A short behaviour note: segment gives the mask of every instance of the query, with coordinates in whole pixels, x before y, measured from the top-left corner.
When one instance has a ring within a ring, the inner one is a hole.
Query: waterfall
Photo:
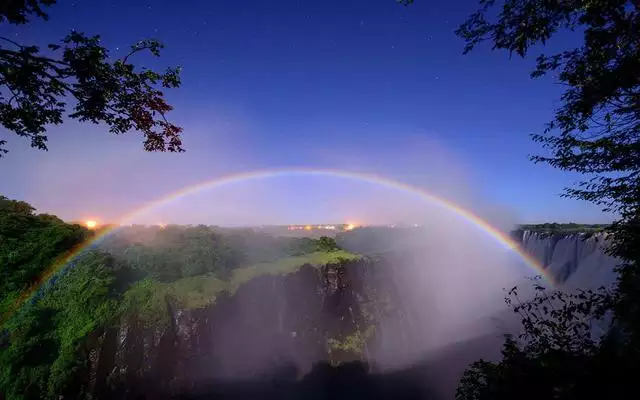
[[[551,234],[525,230],[520,234],[521,245],[524,251],[535,258],[554,278],[562,287],[591,289],[603,286],[607,286],[615,282],[616,277],[615,268],[619,263],[618,259],[607,254],[606,250],[610,243],[610,234],[602,232],[590,234],[580,233],[563,234],[565,233]]]

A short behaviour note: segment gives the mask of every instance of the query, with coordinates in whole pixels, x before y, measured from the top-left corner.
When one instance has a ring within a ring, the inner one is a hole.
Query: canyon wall
[[[87,347],[90,363],[87,389],[98,398],[129,398],[144,395],[148,398],[159,398],[177,395],[205,393],[216,383],[259,380],[277,372],[286,373],[293,380],[306,375],[318,361],[336,365],[358,360],[368,361],[366,374],[376,371],[380,360],[390,355],[410,354],[412,347],[411,319],[397,306],[400,302],[389,268],[380,261],[364,259],[319,267],[307,265],[288,275],[260,276],[239,287],[235,294],[219,296],[214,303],[203,308],[188,310],[179,309],[167,298],[168,322],[155,326],[142,323],[136,315],[128,315],[116,326],[93,335]]]
[[[592,233],[573,233],[567,234],[561,233],[553,234],[524,230],[515,232],[516,239],[520,242],[523,250],[538,260],[560,286],[567,288],[596,288],[603,285],[608,286],[616,281],[615,267],[619,264],[619,260],[607,254],[606,250],[610,242],[610,234],[602,232]]]
[[[279,381],[293,383],[306,379],[318,364],[345,366],[354,361],[365,361],[358,376],[376,380],[376,384],[388,382],[390,371],[399,374],[394,379],[412,378],[411,383],[404,382],[401,387],[409,387],[417,382],[425,387],[435,381],[441,395],[447,399],[452,394],[460,374],[469,363],[480,357],[490,358],[499,353],[502,338],[500,329],[513,318],[508,311],[497,316],[484,325],[495,327],[495,332],[484,332],[486,327],[469,325],[474,337],[442,347],[425,360],[417,352],[429,339],[429,333],[437,330],[430,313],[431,304],[408,304],[409,295],[402,288],[409,287],[400,268],[407,264],[406,260],[393,262],[379,258],[365,258],[321,267],[306,265],[291,274],[259,276],[240,286],[235,292],[217,297],[214,303],[195,309],[181,309],[167,296],[167,317],[162,324],[146,324],[135,315],[127,315],[115,326],[93,334],[86,347],[90,362],[86,388],[97,398],[165,398],[175,396],[206,396],[228,387],[233,382]],[[604,233],[555,235],[524,231],[516,234],[524,250],[536,258],[563,287],[596,287],[614,282],[617,260],[604,252],[610,240]],[[247,384],[240,384],[241,390],[248,390]]]

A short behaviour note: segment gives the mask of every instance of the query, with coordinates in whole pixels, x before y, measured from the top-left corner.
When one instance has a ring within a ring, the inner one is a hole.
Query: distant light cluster
[[[345,231],[351,230],[361,225],[349,223],[342,225],[289,225],[287,229],[291,231],[304,230],[308,231],[315,230],[347,230]]]

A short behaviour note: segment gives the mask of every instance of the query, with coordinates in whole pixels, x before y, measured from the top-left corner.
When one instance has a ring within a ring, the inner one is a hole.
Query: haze
[[[562,188],[576,180],[574,175],[531,164],[526,156],[540,150],[527,136],[544,128],[558,93],[552,82],[529,80],[531,64],[482,51],[462,57],[462,44],[452,31],[476,6],[475,2],[418,2],[407,9],[393,1],[303,4],[285,1],[274,5],[263,2],[197,2],[183,9],[170,4],[62,1],[51,9],[51,19],[20,27],[3,26],[3,35],[42,45],[75,29],[90,34],[99,33],[115,58],[139,38],[152,36],[163,42],[167,49],[155,64],[184,66],[181,89],[167,94],[175,110],[169,117],[184,128],[185,154],[143,154],[139,137],[134,133],[118,137],[110,136],[104,126],[71,123],[49,129],[49,153],[33,151],[23,139],[5,135],[11,150],[1,162],[0,182],[3,195],[28,200],[40,209],[73,220],[90,216],[110,222],[180,188],[227,174],[279,167],[316,167],[373,171],[446,195],[470,192],[499,210],[508,207],[522,223],[554,221],[601,222],[612,218],[599,212],[598,207],[557,197]],[[309,193],[318,182],[297,181],[293,183],[279,182],[278,195]],[[310,222],[344,217],[342,213],[330,215],[317,209],[294,211],[293,219],[303,216]],[[300,202],[282,201],[276,214],[291,212]],[[348,183],[333,181],[330,191],[341,192]],[[167,217],[178,222],[192,218],[177,212]]]

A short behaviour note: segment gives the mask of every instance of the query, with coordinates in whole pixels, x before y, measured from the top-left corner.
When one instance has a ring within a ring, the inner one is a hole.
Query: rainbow
[[[54,275],[61,270],[88,249],[92,247],[105,237],[126,224],[130,224],[134,218],[157,207],[170,203],[176,200],[204,190],[218,188],[235,183],[281,176],[321,176],[334,177],[370,183],[414,194],[425,200],[450,212],[486,233],[505,248],[515,252],[520,256],[526,265],[541,275],[551,284],[555,285],[553,278],[537,261],[522,251],[517,243],[507,235],[470,211],[463,208],[452,202],[429,193],[423,189],[398,181],[374,174],[328,169],[306,168],[281,168],[238,173],[215,178],[185,187],[148,203],[127,214],[120,219],[118,224],[99,231],[87,242],[77,247],[54,263],[31,288],[24,292],[17,303],[18,307],[32,297],[36,291]]]

